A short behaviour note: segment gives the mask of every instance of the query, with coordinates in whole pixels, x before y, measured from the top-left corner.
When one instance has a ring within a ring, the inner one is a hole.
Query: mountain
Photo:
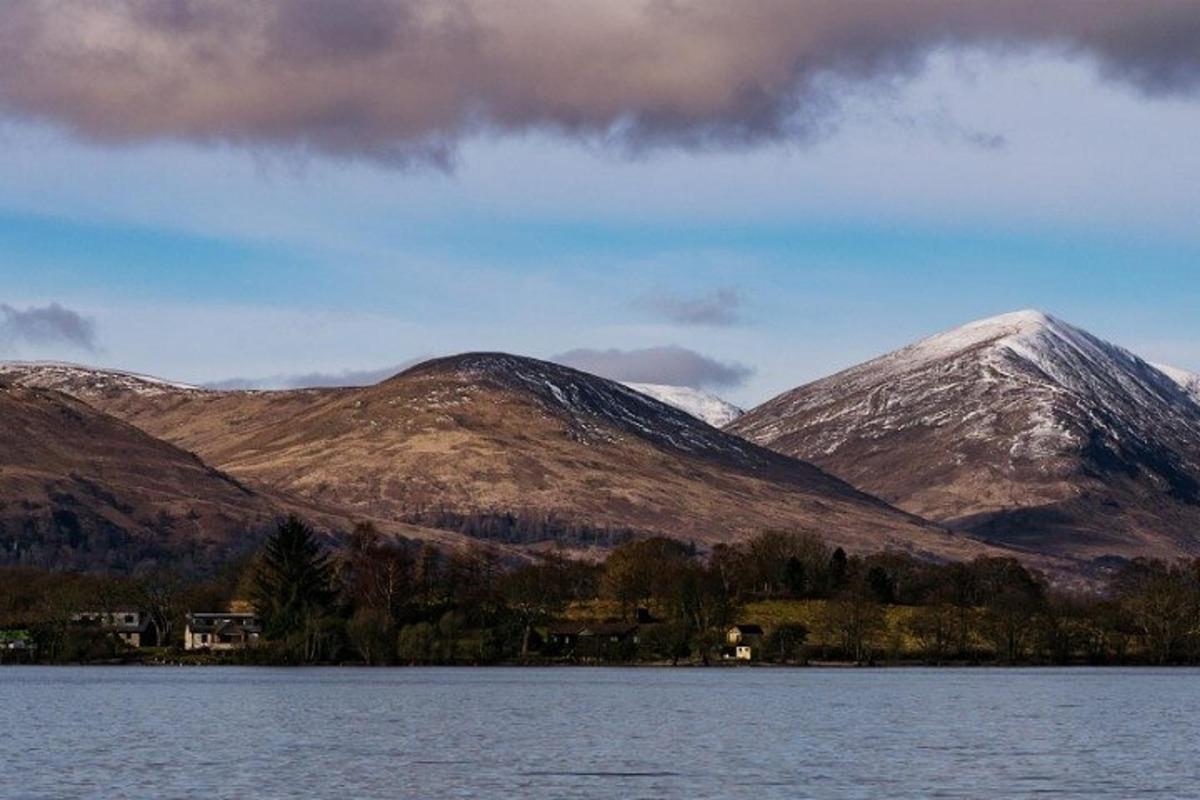
[[[200,570],[246,551],[280,511],[270,499],[206,465],[196,457],[59,392],[0,384],[0,561],[52,567],[125,571],[166,561],[186,561]]]
[[[1179,386],[1196,402],[1200,405],[1200,374],[1161,364],[1154,364],[1154,366],[1170,378]]]
[[[681,410],[717,428],[723,427],[742,415],[744,411],[738,407],[712,394],[689,387],[639,383],[624,383],[628,387],[668,405]]]
[[[985,545],[933,527],[859,491],[815,467],[734,437],[621,384],[551,363],[497,353],[473,353],[423,363],[372,387],[263,392],[182,390],[160,394],[95,390],[93,380],[79,380],[80,397],[160,438],[191,451],[247,484],[366,518],[445,526],[528,545],[557,541],[580,547],[610,543],[622,535],[660,533],[707,544],[734,540],[772,527],[811,531],[856,551],[893,547],[950,559],[986,552]],[[39,380],[37,370],[27,369],[19,379],[35,385]]]
[[[1175,381],[1133,354],[1041,312],[1023,311],[973,323],[785,393],[750,411],[728,430],[789,455],[808,460],[906,510],[996,542],[1041,552],[1079,557],[1200,554],[1200,407]]]

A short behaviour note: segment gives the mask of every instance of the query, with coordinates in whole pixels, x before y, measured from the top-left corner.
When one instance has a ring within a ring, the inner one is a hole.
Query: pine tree
[[[829,573],[829,582],[832,589],[836,592],[846,587],[849,577],[849,563],[847,555],[840,546],[833,553],[828,567]]]
[[[254,580],[254,602],[263,619],[267,637],[281,639],[303,630],[310,620],[329,611],[333,604],[332,567],[329,559],[316,540],[312,529],[296,516],[289,516],[265,545]]]

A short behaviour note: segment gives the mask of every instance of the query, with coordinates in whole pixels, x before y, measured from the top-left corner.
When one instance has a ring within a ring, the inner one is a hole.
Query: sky
[[[625,379],[701,386],[745,406],[925,336],[982,317],[1025,308],[1039,308],[1155,360],[1200,372],[1200,76],[1200,16],[1193,3],[1110,4],[1099,1],[1088,27],[1069,21],[1053,1],[998,16],[967,0],[952,7],[977,12],[951,18],[939,0],[850,4],[751,3],[750,22],[724,19],[707,0],[616,0],[577,25],[558,3],[462,4],[463,22],[407,0],[353,0],[330,18],[321,5],[130,0],[105,4],[16,0],[0,9],[0,358],[69,360],[228,386],[371,381],[427,357],[471,350],[499,350],[579,364]]]

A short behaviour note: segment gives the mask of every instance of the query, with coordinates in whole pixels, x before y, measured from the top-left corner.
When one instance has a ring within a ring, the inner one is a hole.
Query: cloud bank
[[[379,160],[451,162],[456,144],[466,135],[548,131],[637,151],[654,147],[717,148],[820,137],[835,123],[840,93],[866,84],[891,82],[919,73],[928,54],[943,48],[982,47],[1004,50],[1043,50],[1094,60],[1102,76],[1151,94],[1195,92],[1200,85],[1200,3],[1190,0],[831,0],[386,0],[8,0],[0,5],[0,114],[55,122],[93,140],[119,143],[166,139],[294,149]]]
[[[660,315],[669,322],[682,325],[713,326],[727,326],[736,324],[739,320],[739,311],[741,304],[741,295],[735,287],[723,287],[703,296],[685,296],[668,293],[655,294],[641,302],[642,306]]]
[[[568,366],[618,381],[686,386],[697,388],[725,389],[743,385],[753,373],[753,369],[742,364],[721,362],[691,350],[676,346],[664,346],[636,350],[600,349],[576,349],[554,356],[551,360]]]
[[[256,378],[231,378],[204,384],[205,388],[224,390],[246,390],[322,388],[365,386],[373,385],[396,375],[424,359],[413,359],[391,367],[362,370],[345,370],[337,372],[314,372],[295,374],[279,374]]]
[[[24,344],[39,346],[52,345],[67,345],[74,348],[91,352],[96,352],[96,335],[94,323],[76,312],[54,302],[46,306],[19,309],[7,304],[0,304],[0,351]]]

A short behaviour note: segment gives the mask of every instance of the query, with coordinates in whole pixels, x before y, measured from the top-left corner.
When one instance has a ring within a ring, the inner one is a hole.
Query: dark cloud
[[[6,304],[0,304],[0,350],[24,344],[39,345],[66,345],[82,350],[95,352],[96,348],[95,323],[76,312],[55,303],[46,306],[19,309]]]
[[[614,380],[643,383],[650,383],[720,389],[743,385],[753,373],[753,369],[740,363],[721,362],[691,350],[676,346],[662,346],[635,350],[601,349],[575,349],[553,357],[553,361]]]
[[[232,378],[205,384],[205,388],[224,390],[279,389],[361,386],[373,385],[389,378],[420,362],[423,359],[412,359],[392,367],[364,370],[348,370],[337,372],[314,372],[298,374],[280,374],[257,378]]]
[[[741,303],[741,295],[735,287],[722,287],[706,295],[689,297],[670,293],[657,293],[641,301],[639,305],[660,315],[671,322],[683,325],[726,326],[735,324],[739,319],[738,314]]]
[[[607,0],[592,2],[532,0],[270,0],[8,0],[0,4],[0,113],[56,121],[93,140],[120,142],[173,139],[307,150],[356,157],[450,163],[456,143],[467,134],[551,131],[635,150],[659,146],[698,148],[744,146],[780,139],[803,140],[825,135],[835,122],[841,92],[869,82],[895,82],[920,71],[929,52],[970,45],[1008,51],[1044,50],[1092,60],[1103,76],[1151,94],[1194,92],[1200,85],[1200,2],[1185,0]]]

